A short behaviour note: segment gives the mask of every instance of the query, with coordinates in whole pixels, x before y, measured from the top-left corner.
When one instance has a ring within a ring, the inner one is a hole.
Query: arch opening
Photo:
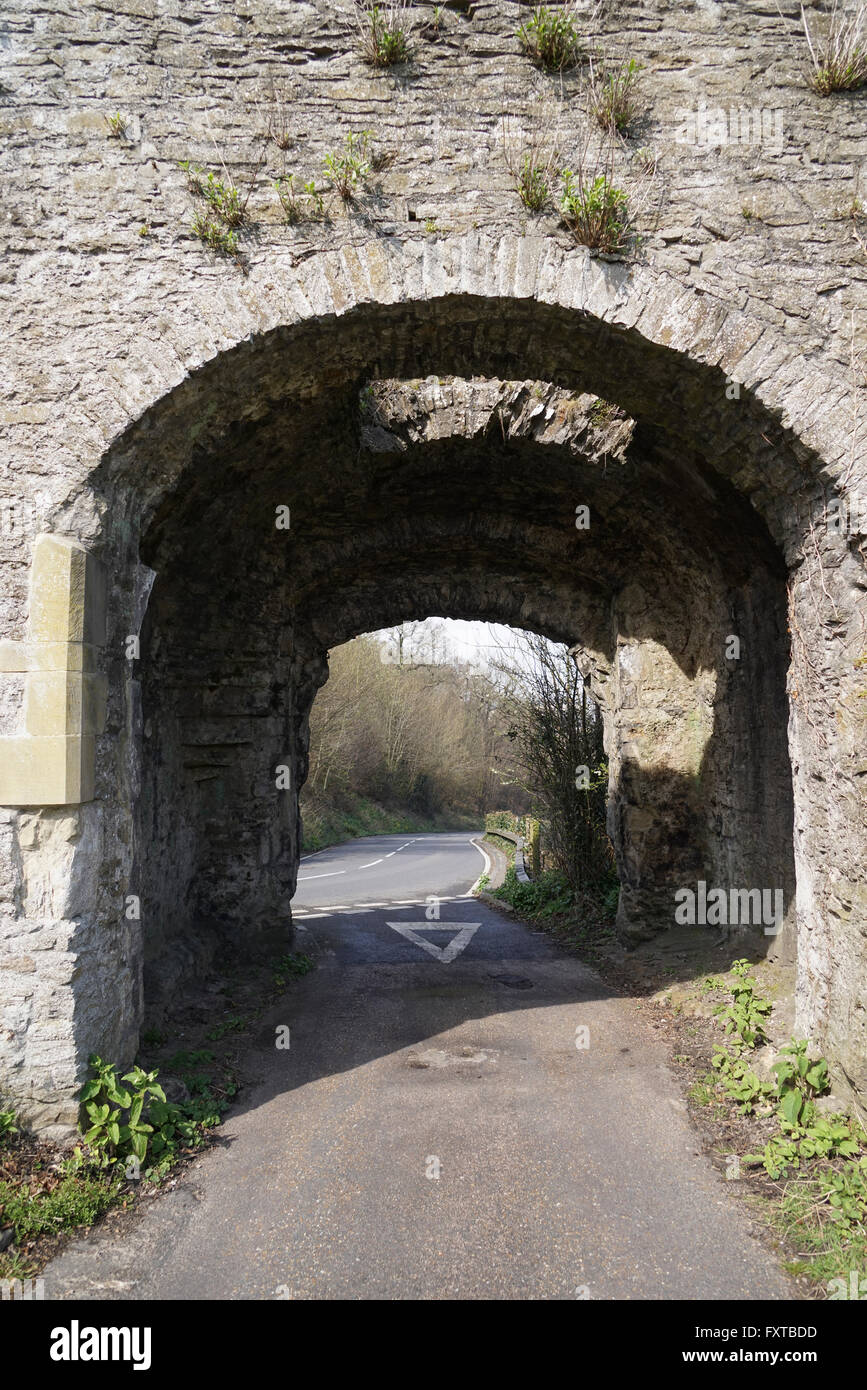
[[[835,980],[828,953],[817,854],[850,804],[817,783],[807,701],[826,700],[823,674],[805,658],[818,621],[816,593],[840,616],[839,595],[859,579],[851,550],[817,578],[806,536],[823,564],[814,526],[837,455],[832,439],[822,458],[795,433],[784,402],[788,370],[760,330],[697,295],[672,301],[671,287],[579,255],[562,262],[563,284],[528,238],[512,266],[519,289],[457,290],[448,247],[430,249],[442,272],[396,267],[387,288],[368,247],[368,289],[356,294],[331,256],[305,268],[304,292],[287,283],[246,335],[210,343],[113,442],[90,477],[89,504],[55,512],[56,529],[77,532],[108,569],[108,724],[97,744],[94,802],[81,806],[76,886],[82,952],[99,931],[104,968],[74,1028],[68,1076],[82,1077],[88,1051],[131,1056],[141,1018],[144,939],[155,963],[178,943],[178,971],[197,968],[190,923],[284,922],[298,860],[297,787],[304,781],[308,709],[326,674],[328,648],[361,632],[426,614],[493,620],[575,644],[609,728],[612,822],[621,880],[620,930],[632,940],[671,921],[673,887],[706,881],[784,889],[786,923],[772,949],[795,956],[795,916],[801,941],[801,1027],[833,1042],[833,1000],[857,994],[857,971]],[[110,932],[126,893],[141,891],[143,928]],[[272,772],[280,761],[292,767],[293,791],[278,802]],[[840,1043],[855,1073],[860,1040],[847,1034]],[[139,633],[141,660],[131,666],[123,644]],[[111,998],[116,976],[126,982],[122,1009]],[[475,285],[479,275],[468,261],[457,280]],[[287,530],[274,525],[279,507],[290,511]],[[578,507],[588,508],[590,526],[575,527]],[[800,704],[788,701],[795,666]]]

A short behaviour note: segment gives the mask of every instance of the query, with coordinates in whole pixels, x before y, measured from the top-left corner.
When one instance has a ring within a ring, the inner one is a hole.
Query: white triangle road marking
[[[411,942],[442,963],[451,963],[467,946],[481,923],[465,923],[429,922],[411,924],[389,921],[387,925]],[[418,935],[420,930],[453,930],[456,934],[446,947],[440,947]]]

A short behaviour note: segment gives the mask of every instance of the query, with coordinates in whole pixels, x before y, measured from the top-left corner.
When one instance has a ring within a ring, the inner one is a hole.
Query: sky
[[[503,649],[512,650],[522,634],[516,630],[501,624],[443,618],[430,618],[422,622],[405,624],[408,642],[414,650],[429,653],[431,636],[435,633],[439,644],[438,656],[452,657],[481,664],[496,657]],[[394,648],[394,629],[385,629],[373,634],[389,648]]]

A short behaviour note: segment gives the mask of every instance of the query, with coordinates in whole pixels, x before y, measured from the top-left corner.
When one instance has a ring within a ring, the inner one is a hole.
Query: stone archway
[[[706,712],[731,756],[749,758],[744,729],[781,730],[786,570],[792,645],[789,745],[794,774],[801,1026],[822,1040],[856,1087],[863,1090],[863,1014],[857,1012],[865,965],[859,946],[865,844],[857,786],[860,634],[852,592],[864,590],[860,555],[822,527],[827,495],[850,464],[841,395],[765,328],[650,271],[603,264],[540,239],[513,237],[494,244],[473,233],[450,240],[367,244],[268,272],[217,303],[201,300],[160,326],[160,348],[115,377],[115,400],[103,404],[107,439],[52,524],[94,556],[109,578],[105,646],[68,633],[107,678],[107,725],[65,730],[49,756],[68,758],[76,735],[83,791],[92,757],[95,797],[73,811],[18,811],[7,823],[18,880],[17,923],[39,923],[47,895],[64,927],[42,946],[51,965],[30,995],[8,1074],[33,1113],[67,1116],[90,1049],[123,1058],[134,1049],[141,1009],[142,921],[159,937],[184,884],[183,912],[232,915],[258,888],[265,917],[291,893],[298,845],[293,805],[253,820],[237,878],[220,858],[219,830],[229,839],[235,791],[202,754],[212,869],[172,817],[187,793],[184,747],[235,749],[230,721],[256,718],[262,786],[282,757],[303,777],[307,709],[324,672],[324,648],[372,623],[372,593],[382,623],[425,610],[514,621],[581,643],[609,697],[623,812],[621,860],[635,868],[650,784],[643,756],[664,726],[681,728],[684,778],[705,775]],[[638,510],[621,494],[617,516],[576,584],[564,545],[575,538],[568,444],[510,428],[511,458],[559,457],[551,500],[570,509],[550,519],[530,516],[510,472],[503,482],[511,500],[470,564],[466,510],[444,527],[445,509],[430,505],[421,526],[411,513],[425,459],[450,459],[451,477],[479,478],[489,446],[469,429],[412,444],[415,472],[394,508],[380,489],[372,527],[358,527],[359,479],[350,466],[358,388],[371,379],[411,380],[429,375],[544,382],[616,403],[635,423],[632,463]],[[677,530],[690,532],[691,575],[707,574],[693,605],[726,603],[752,674],[735,697],[718,696],[725,657],[710,658],[706,643],[726,638],[721,613],[705,623],[706,651],[676,650]],[[174,632],[176,705],[154,756],[127,639],[138,636],[154,569],[158,574],[142,635],[155,664]],[[749,777],[723,791],[725,758],[716,755],[708,823],[718,817],[714,863],[738,873],[738,848],[779,820],[747,821]],[[54,737],[29,730],[16,754],[23,770],[3,798],[11,807],[49,803],[26,786],[36,740]],[[657,518],[670,583],[654,586],[643,510]],[[781,787],[780,758],[773,754],[753,767],[754,784]],[[274,508],[292,509],[291,545],[275,555]],[[665,705],[676,666],[692,690],[678,715]],[[157,845],[150,882],[166,884],[166,899],[140,892],[144,861]],[[820,633],[831,620],[844,629],[833,658],[824,657]],[[292,583],[294,556],[304,552],[305,504],[309,547],[302,585]],[[21,648],[13,658],[33,682],[38,652]],[[207,901],[186,891],[210,875],[220,885]],[[229,687],[244,693],[237,714],[213,696]],[[213,740],[183,740],[210,720],[223,722]],[[81,608],[99,602],[97,577],[77,597]],[[630,538],[643,555],[636,581],[627,562]],[[777,827],[768,853],[777,864],[784,851]],[[127,899],[140,899],[142,918],[126,915]],[[668,516],[651,487],[667,487]],[[715,675],[695,699],[701,671]],[[47,1018],[59,1019],[45,1049]]]

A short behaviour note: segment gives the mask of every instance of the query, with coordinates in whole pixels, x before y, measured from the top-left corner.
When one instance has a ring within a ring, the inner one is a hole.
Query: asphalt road
[[[108,1299],[788,1299],[794,1293],[769,1252],[751,1235],[748,1216],[728,1185],[700,1153],[662,1046],[628,1001],[610,995],[594,972],[563,953],[545,936],[465,895],[485,864],[467,835],[376,837],[308,858],[303,865],[294,907],[301,947],[317,957],[317,969],[296,983],[261,1025],[248,1062],[257,1079],[223,1127],[223,1143],[197,1160],[173,1191],[148,1204],[135,1229],[119,1239],[98,1231],[70,1248],[46,1270],[46,1297]],[[274,1045],[280,1027],[291,1028],[288,1051]]]

